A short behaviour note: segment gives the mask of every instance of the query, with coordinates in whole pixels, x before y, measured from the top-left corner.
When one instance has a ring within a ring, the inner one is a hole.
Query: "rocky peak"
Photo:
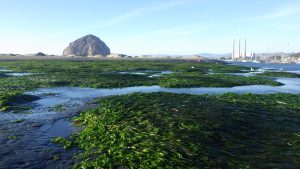
[[[70,43],[68,47],[63,51],[63,55],[68,55],[87,56],[92,56],[99,55],[106,56],[110,54],[110,50],[104,42],[97,37],[93,35],[89,34]]]

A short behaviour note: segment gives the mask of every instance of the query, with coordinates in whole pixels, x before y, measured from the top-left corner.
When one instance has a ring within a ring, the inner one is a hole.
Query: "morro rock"
[[[85,56],[93,56],[97,55],[106,56],[111,54],[109,47],[99,38],[93,35],[87,35],[70,43],[68,47],[63,51],[63,55],[68,56],[68,55]]]
[[[39,52],[34,55],[35,56],[45,56],[47,55],[41,52]]]

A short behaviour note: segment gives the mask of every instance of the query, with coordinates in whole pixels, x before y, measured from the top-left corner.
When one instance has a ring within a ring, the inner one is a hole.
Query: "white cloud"
[[[264,15],[259,18],[263,19],[275,19],[280,18],[287,17],[298,14],[300,13],[300,3],[298,2],[294,3],[293,3],[279,8],[274,10],[274,11]]]
[[[185,37],[194,35],[199,33],[204,32],[210,29],[211,27],[212,26],[197,24],[190,24],[188,25],[176,27],[167,28],[153,31],[146,34],[151,36],[153,35],[158,36],[181,37]]]
[[[295,26],[288,24],[273,24],[272,27],[277,30],[284,32],[294,32],[299,31],[299,28]]]
[[[147,14],[150,13],[154,12],[167,10],[178,6],[194,2],[200,2],[204,0],[169,0],[167,1],[163,1],[162,3],[158,3],[154,4],[151,6],[146,6],[135,9],[114,17],[105,22],[92,24],[95,26],[93,26],[83,27],[83,28],[63,30],[56,33],[62,34],[69,33],[83,32],[83,31],[99,29],[108,27],[116,25],[133,19]]]
[[[137,17],[144,15],[148,13],[159,11],[162,11],[185,4],[197,1],[198,2],[201,0],[173,0],[171,1],[164,1],[164,2],[159,4],[155,4],[154,6],[147,7],[143,7],[136,9],[115,17],[109,21],[103,24],[98,25],[100,26],[96,26],[93,28],[98,28],[110,26],[121,23],[134,18]]]
[[[115,42],[111,44],[115,45],[114,46],[115,52],[124,53],[128,52],[135,55],[138,54],[195,54],[201,51],[206,51],[207,47],[211,40],[207,39],[204,40],[203,36],[206,36],[206,31],[212,28],[214,28],[209,25],[204,25],[195,23],[191,24],[177,27],[165,27],[165,28],[143,33],[139,33],[127,34],[126,36],[131,37],[129,38],[117,39],[111,40]]]

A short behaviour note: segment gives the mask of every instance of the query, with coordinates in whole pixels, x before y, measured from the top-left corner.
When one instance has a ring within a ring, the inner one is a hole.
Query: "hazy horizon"
[[[108,45],[113,53],[122,53],[132,55],[154,54],[179,55],[187,55],[203,53],[211,53],[218,54],[231,53],[233,38],[243,40],[247,37],[248,52],[300,52],[300,25],[299,21],[300,13],[300,0],[255,0],[251,1],[233,0],[224,1],[218,0],[161,0],[141,1],[135,0],[103,1],[89,0],[85,1],[73,0],[60,1],[56,0],[35,1],[31,0],[24,1],[13,0],[0,2],[2,8],[0,17],[1,21],[0,34],[0,53],[12,53],[27,54],[41,52],[52,54],[61,55],[64,48],[71,42],[88,34],[96,35]]]

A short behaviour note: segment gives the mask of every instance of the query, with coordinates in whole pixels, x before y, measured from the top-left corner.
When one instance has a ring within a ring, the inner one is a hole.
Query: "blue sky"
[[[0,53],[19,53],[23,54],[34,53],[41,51],[50,54],[61,54],[64,48],[72,41],[87,34],[93,34],[101,38],[111,49],[112,53],[121,53],[134,55],[143,54],[195,54],[204,52],[213,53],[230,53],[233,39],[247,37],[248,48],[249,52],[266,52],[269,48],[269,52],[284,51],[300,52],[300,0],[83,0],[0,0]]]

